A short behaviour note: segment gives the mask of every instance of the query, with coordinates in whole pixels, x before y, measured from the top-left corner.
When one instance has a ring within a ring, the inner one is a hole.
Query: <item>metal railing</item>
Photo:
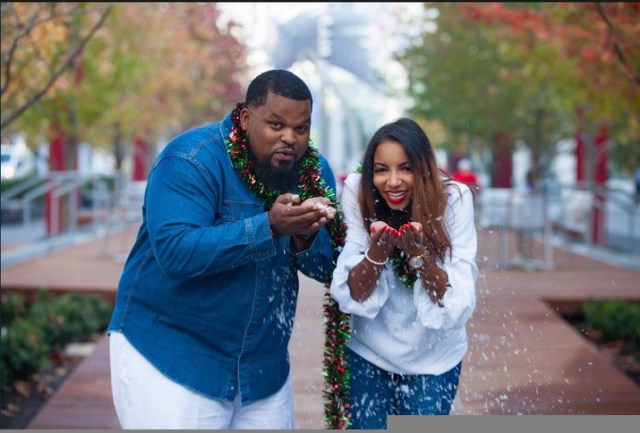
[[[118,193],[124,189],[122,185],[123,181],[117,176],[82,174],[76,171],[53,171],[42,177],[28,179],[3,192],[1,198],[1,206],[3,214],[8,213],[20,216],[20,223],[27,228],[33,221],[35,209],[45,207],[45,201],[48,208],[47,216],[50,229],[46,236],[55,236],[76,232],[79,228],[79,219],[81,212],[89,215],[89,219],[93,224],[98,226],[106,224],[108,215],[113,213],[118,204]],[[65,210],[68,218],[68,223],[64,228],[61,224],[60,216]],[[80,200],[90,203],[84,205]],[[66,205],[66,210],[61,208]]]
[[[123,261],[131,246],[130,231],[126,230],[142,220],[142,204],[147,181],[134,181],[116,176],[107,176],[83,175],[74,171],[68,172],[54,172],[45,177],[26,180],[2,193],[2,223],[2,240],[18,246],[6,250],[2,257],[2,266],[8,266],[55,249],[95,239],[100,240],[96,253],[102,257],[113,256],[116,261]],[[46,205],[46,212],[36,215],[32,214],[33,209]],[[16,214],[7,223],[4,212],[12,212]],[[65,219],[63,228],[59,219],[63,213]],[[19,222],[15,216],[22,217]],[[61,230],[52,230],[58,226]]]
[[[514,189],[502,188],[484,188],[477,200],[477,220],[479,228],[497,231],[498,242],[496,267],[553,268],[553,239],[559,237],[573,243],[578,243],[633,255],[638,255],[640,260],[640,202],[634,194],[622,189],[587,183],[570,185],[548,182],[538,192],[532,193]],[[530,239],[533,235],[543,243],[543,258],[533,257]],[[516,243],[515,250],[508,240],[510,233],[516,233]]]
[[[118,220],[132,220],[139,215],[146,182],[133,182],[117,176],[93,175],[82,174],[76,171],[52,172],[43,177],[27,179],[2,193],[1,202],[3,216],[7,213],[12,213],[22,226],[27,227],[34,221],[34,209],[43,208],[46,200],[48,208],[45,217],[50,228],[48,236],[54,236],[76,232],[79,228],[79,219],[81,215],[100,229],[110,223],[117,226]],[[60,216],[64,210],[68,216],[66,227],[61,227]],[[127,216],[122,212],[126,208]],[[68,205],[66,209],[61,208]]]
[[[584,182],[573,185],[565,185],[547,182],[543,189],[549,200],[552,210],[550,216],[555,230],[572,237],[573,240],[630,254],[640,255],[640,202],[633,192],[618,188],[608,187],[604,185]]]
[[[514,189],[498,188],[483,188],[477,201],[476,205],[478,213],[478,224],[481,229],[496,230],[498,235],[497,262],[484,264],[493,265],[499,268],[516,267],[552,270],[554,266],[552,237],[553,231],[547,208],[547,196],[540,193],[528,193]],[[533,236],[540,236],[543,243],[543,257],[537,259],[533,253],[532,242],[528,238]],[[513,253],[509,241],[511,231],[516,233],[516,247]]]
[[[594,221],[604,225],[600,228],[605,234],[604,245],[596,244],[601,247],[640,256],[640,202],[634,194],[624,190],[585,183],[574,185],[547,182],[540,187],[540,192],[532,193],[514,189],[483,188],[476,202],[478,227],[498,230],[499,240],[497,266],[515,266],[541,268],[553,268],[553,235],[567,236],[573,242],[584,242],[587,246],[603,240],[593,238]],[[34,218],[33,212],[48,196],[51,220],[57,218],[64,203],[68,205],[69,225],[60,232],[53,231],[47,236],[55,236],[78,231],[78,218],[81,211],[91,215],[92,230],[106,238],[107,233],[140,222],[142,203],[146,181],[135,182],[118,176],[90,175],[81,174],[75,171],[50,172],[46,177],[28,179],[3,192],[1,196],[2,212],[20,213],[23,226],[29,226]],[[530,237],[537,237],[543,242],[543,258],[532,257]],[[509,231],[517,234],[517,243],[514,251],[507,242]],[[80,197],[87,198],[88,193],[90,207],[83,206],[78,201]],[[598,221],[593,215],[598,211],[605,217]],[[59,226],[58,221],[49,221],[53,227]]]

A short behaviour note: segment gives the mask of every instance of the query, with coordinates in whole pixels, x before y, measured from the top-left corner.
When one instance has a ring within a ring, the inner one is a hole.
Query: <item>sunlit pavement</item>
[[[479,233],[479,261],[481,272],[477,287],[478,305],[468,327],[469,351],[464,361],[459,394],[454,405],[454,414],[640,414],[640,389],[562,319],[557,310],[571,309],[589,297],[620,297],[640,301],[640,271],[620,267],[561,248],[554,248],[554,270],[529,270],[495,265],[498,232],[484,230]],[[44,287],[54,291],[79,290],[98,293],[113,300],[124,257],[134,239],[137,228],[133,227],[54,250],[29,260],[2,268],[2,293],[12,290],[33,291]],[[104,337],[96,346],[96,350],[80,364],[62,389],[55,394],[28,427],[32,429],[119,429],[111,401],[107,341]],[[323,285],[302,276],[297,316],[291,347],[297,429],[323,429],[322,362],[324,333],[322,315]],[[540,255],[541,245],[532,241],[531,255]]]

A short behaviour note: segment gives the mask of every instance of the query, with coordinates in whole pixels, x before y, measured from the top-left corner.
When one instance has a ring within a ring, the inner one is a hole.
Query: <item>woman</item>
[[[476,258],[476,233],[474,223],[473,194],[467,186],[446,177],[438,168],[430,141],[418,124],[406,117],[380,127],[372,137],[366,150],[360,173],[352,173],[346,178],[341,200],[347,229],[345,245],[339,256],[329,291],[342,311],[351,315],[351,336],[347,343],[351,428],[364,429],[386,429],[386,415],[412,415],[449,414],[457,391],[462,360],[468,347],[465,325],[475,308],[475,285],[478,273]]]

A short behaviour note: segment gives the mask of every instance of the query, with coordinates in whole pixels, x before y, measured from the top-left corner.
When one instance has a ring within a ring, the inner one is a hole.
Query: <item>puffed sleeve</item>
[[[417,318],[423,326],[434,329],[447,329],[463,327],[475,309],[476,301],[476,294],[475,287],[478,275],[478,267],[476,262],[477,238],[474,216],[473,196],[467,185],[456,183],[459,190],[453,184],[448,187],[449,199],[445,216],[452,242],[452,254],[442,263],[437,264],[447,272],[450,287],[446,291],[442,301],[443,307],[437,306],[429,297],[419,278],[414,285],[414,302],[417,309]]]
[[[389,286],[386,278],[382,277],[371,295],[363,302],[356,301],[351,296],[348,284],[349,271],[364,259],[364,253],[370,244],[370,237],[363,224],[357,198],[361,174],[355,173],[349,175],[345,181],[340,203],[344,214],[344,220],[347,226],[345,245],[338,258],[330,287],[330,294],[338,303],[342,312],[372,318],[376,316],[389,296]],[[386,268],[383,275],[387,272]]]

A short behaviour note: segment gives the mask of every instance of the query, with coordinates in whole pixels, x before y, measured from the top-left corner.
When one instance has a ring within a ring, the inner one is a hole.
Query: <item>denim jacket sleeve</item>
[[[181,154],[173,154],[157,160],[149,177],[145,201],[144,212],[153,251],[163,272],[172,278],[188,278],[231,270],[253,261],[269,258],[276,253],[266,214],[258,202],[219,197],[222,190],[215,187],[216,182],[209,178],[208,171],[199,166],[197,162]]]
[[[188,278],[224,272],[235,269],[254,261],[272,259],[283,244],[294,254],[296,267],[309,276],[323,282],[329,281],[333,268],[332,247],[327,231],[323,228],[309,249],[296,253],[290,249],[288,240],[273,240],[262,202],[250,194],[242,193],[242,186],[224,157],[206,159],[206,164],[189,153],[173,152],[158,158],[150,174],[145,201],[144,213],[153,251],[163,272],[171,278]],[[332,173],[323,167],[323,176],[330,178],[328,185],[336,186]]]

